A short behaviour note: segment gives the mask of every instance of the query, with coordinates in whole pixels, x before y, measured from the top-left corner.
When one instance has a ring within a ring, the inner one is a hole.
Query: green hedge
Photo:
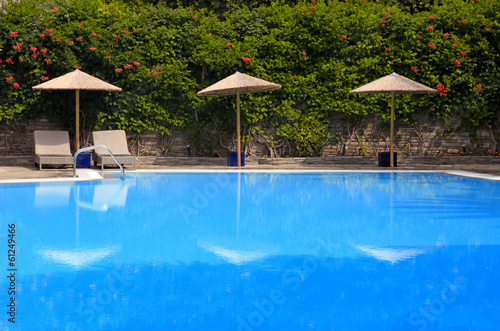
[[[481,125],[494,125],[499,115],[499,38],[500,6],[496,0],[465,1],[455,0],[433,4],[408,1],[398,6],[367,1],[311,1],[295,3],[276,1],[250,7],[223,2],[210,9],[191,7],[172,8],[161,2],[85,0],[25,1],[7,3],[0,15],[0,123],[16,123],[44,115],[73,129],[74,91],[33,91],[33,86],[78,68],[122,88],[124,92],[80,92],[84,129],[109,128],[125,129],[139,136],[146,131],[155,130],[166,137],[179,128],[188,131],[199,150],[212,154],[220,139],[235,135],[235,97],[197,97],[196,92],[237,71],[281,84],[283,88],[273,92],[242,96],[242,128],[244,142],[262,141],[270,148],[270,155],[285,143],[292,143],[298,156],[317,155],[328,142],[331,118],[357,122],[372,113],[388,113],[389,98],[385,95],[353,96],[348,91],[393,72],[441,90],[440,94],[429,96],[406,95],[397,98],[396,118],[412,125],[417,115],[429,114],[430,118],[447,120],[452,116],[461,118],[472,134]]]

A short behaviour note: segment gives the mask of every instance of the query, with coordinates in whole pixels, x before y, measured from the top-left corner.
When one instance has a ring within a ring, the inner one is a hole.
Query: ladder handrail
[[[74,168],[73,177],[76,177],[76,170],[77,156],[82,152],[98,149],[96,148],[105,148],[109,153],[121,170],[121,179],[124,180],[124,171],[123,167],[119,162],[114,155],[109,149],[109,148],[104,145],[94,145],[96,146],[85,147],[87,148],[82,148],[76,151],[74,155]]]

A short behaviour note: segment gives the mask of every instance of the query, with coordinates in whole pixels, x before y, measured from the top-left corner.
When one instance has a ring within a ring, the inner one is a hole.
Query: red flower
[[[386,48],[385,51],[388,52],[390,51],[390,48]]]
[[[447,33],[446,33],[442,36],[445,37],[447,37],[451,34]]]
[[[18,44],[20,43],[17,44],[12,47],[17,50],[20,50],[22,46],[22,44]]]
[[[117,73],[120,73],[124,70],[120,68],[116,68],[118,69],[115,69],[116,74]]]
[[[36,52],[37,50],[37,48],[32,46],[31,48],[30,46],[30,50],[33,52]]]
[[[430,109],[430,111],[434,111],[436,109],[434,107]]]
[[[312,6],[309,8],[316,9],[316,5]]]
[[[429,16],[429,19],[434,19],[434,16]]]
[[[248,57],[242,57],[242,60],[245,62],[249,62],[252,60]]]
[[[110,55],[106,55],[106,56],[109,60],[111,57]]]
[[[307,54],[305,50],[303,52],[302,50],[302,55],[306,56],[305,55]]]
[[[348,36],[344,34],[343,33],[342,37],[345,38]]]
[[[57,12],[58,10],[55,6],[53,10],[55,12]]]
[[[435,44],[433,43],[428,45],[430,48],[431,46],[431,48],[435,46]]]
[[[82,37],[78,37],[77,40],[82,40],[84,38]]]
[[[49,77],[43,76],[42,74],[42,81],[45,81],[49,80]]]
[[[14,89],[18,89],[19,88],[19,84],[18,83],[14,83],[13,85]]]
[[[10,58],[9,57],[6,61],[6,63],[13,64],[14,63],[12,59]]]
[[[463,56],[467,54],[467,51],[462,51],[459,53]]]
[[[45,56],[47,52],[47,49],[45,48],[43,49],[41,49],[40,52],[42,52]]]
[[[75,66],[75,69],[79,69],[78,70],[82,68],[79,66]]]
[[[418,70],[418,66],[414,66],[416,67],[411,67],[412,72],[413,71],[417,71]]]
[[[141,64],[137,61],[134,61],[134,65],[138,66]]]
[[[421,39],[422,39],[422,36],[419,36],[416,38]]]
[[[122,33],[126,34],[127,33],[130,31],[126,30],[122,30]]]
[[[480,84],[478,84],[477,87],[477,91],[478,93],[482,91],[482,88]]]
[[[46,35],[44,34],[42,34],[38,37],[43,38],[45,38]]]
[[[486,28],[486,31],[490,31],[492,29],[490,28]]]
[[[379,25],[383,26],[381,27],[385,27],[385,24],[383,23]]]
[[[126,63],[128,64],[124,65],[125,70],[126,69],[130,69],[133,68],[133,65]]]
[[[53,29],[48,29],[47,27],[46,31],[50,33],[54,32],[53,31]]]
[[[118,35],[114,34],[113,35],[114,38],[118,38]]]
[[[455,59],[454,64],[458,66],[459,64],[460,66],[460,59],[457,60],[456,61]]]
[[[155,70],[152,75],[155,76],[159,75],[158,74],[157,70],[156,72]]]
[[[432,30],[434,28],[432,26],[428,26],[427,28],[428,30]]]
[[[90,47],[89,50],[94,51],[97,49],[94,47]]]
[[[383,20],[386,20],[387,18],[388,17],[383,17]]]
[[[230,46],[233,44],[229,42],[228,43],[227,41],[227,45]]]
[[[459,45],[457,44],[453,44],[453,48],[457,47]]]
[[[11,82],[9,81],[13,80],[13,76],[11,76],[7,78],[7,82]]]
[[[94,32],[90,34],[91,37],[95,37],[98,35]]]
[[[456,21],[459,23],[461,23],[461,21],[459,20]]]
[[[440,96],[447,96],[447,94],[445,93],[449,92],[445,89],[445,85],[439,83],[437,86],[437,90],[440,92]]]
[[[75,43],[72,41],[67,41],[68,45],[72,45]]]
[[[17,37],[15,36],[19,33],[16,31],[11,31],[10,33],[10,37]]]
[[[45,61],[48,65],[49,64],[51,63],[51,59],[45,59]]]

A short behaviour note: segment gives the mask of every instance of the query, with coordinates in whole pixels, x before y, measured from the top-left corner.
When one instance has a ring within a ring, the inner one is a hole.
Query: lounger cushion
[[[104,145],[110,149],[112,153],[116,156],[127,156],[131,155],[128,149],[127,143],[126,134],[124,130],[110,130],[106,131],[93,131],[93,139],[94,145]],[[99,148],[95,150],[96,155],[101,156],[110,156],[109,152],[103,148]]]
[[[67,131],[48,131],[34,131],[35,151],[35,155],[54,156],[71,156],[71,153],[69,141],[69,135]]]

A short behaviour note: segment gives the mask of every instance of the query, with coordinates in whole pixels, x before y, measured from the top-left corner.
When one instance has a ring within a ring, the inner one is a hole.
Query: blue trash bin
[[[228,154],[228,165],[229,167],[234,166],[238,166],[237,159],[237,151],[229,151]],[[245,156],[243,150],[241,153],[241,166],[244,166],[245,164]]]
[[[91,154],[89,153],[81,153],[77,155],[76,166],[78,168],[90,168],[91,162]]]

